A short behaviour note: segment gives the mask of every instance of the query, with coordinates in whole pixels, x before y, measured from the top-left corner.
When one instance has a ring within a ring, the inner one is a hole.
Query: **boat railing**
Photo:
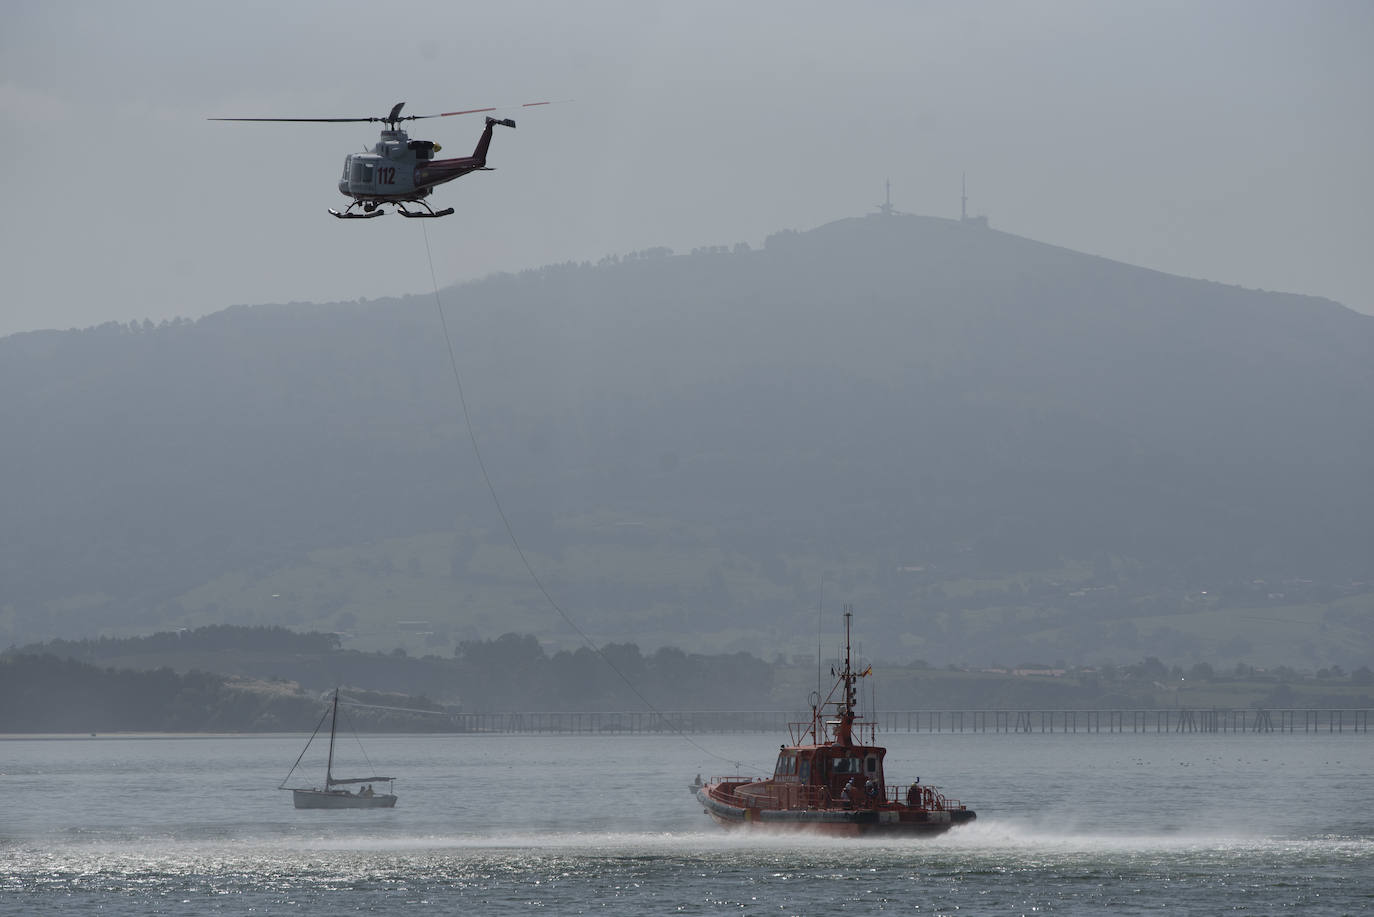
[[[898,804],[933,811],[965,809],[961,801],[948,798],[935,787],[927,785],[917,785],[915,798],[909,797],[911,786],[887,785],[884,789],[884,804]],[[761,778],[741,776],[711,777],[705,785],[719,801],[742,808],[759,805],[759,797],[746,796],[736,792],[739,787],[759,782]],[[838,804],[827,786],[791,785],[787,792],[794,795],[792,805],[804,808],[821,809],[833,808]],[[854,803],[854,808],[872,808],[875,801],[858,799]]]
[[[833,740],[840,720],[829,718],[819,722],[807,721],[791,721],[787,725],[791,745],[808,744],[808,737],[817,744]],[[877,741],[878,722],[856,718],[851,727],[852,740],[860,744],[874,745]],[[817,729],[821,729],[821,734],[817,736]]]
[[[886,800],[890,803],[898,803],[930,810],[963,809],[963,804],[958,800],[953,800],[940,793],[936,787],[918,784],[914,786],[888,785],[886,789]],[[918,791],[913,797],[912,789]]]
[[[821,809],[834,807],[836,803],[828,787],[820,786],[789,784],[775,785],[772,793],[765,793],[763,797],[738,793],[737,789],[748,784],[760,782],[760,778],[734,776],[713,778],[705,785],[712,790],[712,795],[720,801],[743,808],[759,805],[763,800],[772,799],[775,804],[778,800],[775,794],[781,793],[789,797],[788,807]]]
[[[750,800],[736,792],[737,787],[757,782],[762,778],[736,775],[734,776],[714,776],[709,779],[704,786],[714,796],[721,801],[740,807],[747,807],[752,804]]]

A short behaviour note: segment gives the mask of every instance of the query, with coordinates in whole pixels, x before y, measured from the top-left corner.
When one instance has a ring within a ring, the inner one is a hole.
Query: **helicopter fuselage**
[[[412,139],[397,126],[404,121],[498,111],[494,108],[482,108],[428,115],[400,115],[405,102],[395,104],[386,117],[340,118],[210,118],[217,121],[316,122],[327,123],[381,122],[387,125],[371,151],[347,155],[338,185],[338,191],[354,200],[343,212],[330,210],[334,216],[347,219],[370,218],[383,215],[379,205],[390,204],[405,217],[436,217],[453,214],[452,207],[436,212],[424,200],[435,187],[477,170],[486,170],[486,157],[495,125],[515,128],[515,121],[487,116],[484,130],[472,155],[450,159],[434,159],[441,147],[433,141]],[[424,211],[409,211],[403,205],[407,202],[419,202]],[[521,108],[552,104],[547,102],[524,103]],[[353,212],[359,206],[362,212]]]
[[[383,130],[371,152],[347,154],[338,186],[341,193],[359,202],[401,202],[420,201],[429,195],[435,187],[474,171],[486,169],[486,153],[490,142],[493,122],[514,126],[513,122],[498,122],[490,119],[472,156],[436,160],[433,155],[442,148],[431,140],[411,140],[406,131],[398,129]]]

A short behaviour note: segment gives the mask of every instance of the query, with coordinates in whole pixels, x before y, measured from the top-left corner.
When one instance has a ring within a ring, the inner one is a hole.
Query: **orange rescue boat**
[[[876,722],[866,722],[856,711],[856,683],[872,671],[855,672],[850,659],[851,609],[844,613],[846,639],[844,663],[828,698],[823,702],[813,693],[811,722],[789,724],[791,744],[781,746],[772,778],[716,777],[692,789],[707,814],[720,825],[806,830],[838,835],[915,835],[940,833],[977,818],[974,811],[942,794],[937,787],[914,782],[908,786],[887,785],[885,774],[886,748],[876,745]]]

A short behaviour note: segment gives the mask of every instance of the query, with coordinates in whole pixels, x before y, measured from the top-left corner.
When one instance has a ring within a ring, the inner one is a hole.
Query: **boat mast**
[[[326,792],[332,787],[332,761],[334,750],[337,718],[338,698],[338,690],[337,686],[334,694],[331,721],[331,729],[327,763],[326,778]]]
[[[856,695],[854,686],[857,678],[851,667],[850,640],[852,605],[846,605],[844,612],[846,639],[844,667],[840,675],[844,688],[844,698],[840,708],[840,719],[836,729],[836,743],[847,747],[852,744],[852,727],[855,717]]]

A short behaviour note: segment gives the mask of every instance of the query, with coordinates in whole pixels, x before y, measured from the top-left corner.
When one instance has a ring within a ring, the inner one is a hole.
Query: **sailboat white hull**
[[[298,809],[341,809],[386,808],[395,807],[397,796],[390,794],[379,794],[372,796],[361,796],[343,790],[325,791],[320,790],[292,789],[294,807]]]

